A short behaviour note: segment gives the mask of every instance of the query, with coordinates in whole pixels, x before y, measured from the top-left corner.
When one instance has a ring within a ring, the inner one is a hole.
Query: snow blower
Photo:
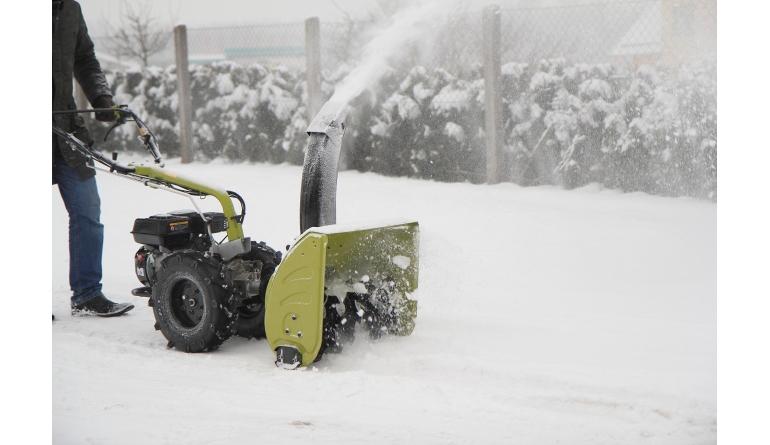
[[[300,200],[300,235],[291,243],[286,254],[244,236],[242,228],[247,205],[238,193],[166,170],[154,134],[127,105],[111,109],[60,111],[53,114],[113,111],[119,118],[104,138],[116,127],[132,120],[139,128],[140,140],[155,162],[118,164],[116,152],[110,158],[54,125],[52,130],[64,143],[60,148],[75,150],[108,168],[93,168],[140,182],[146,186],[188,197],[196,210],[178,210],[135,220],[131,234],[141,246],[135,255],[135,274],[143,286],[131,291],[134,296],[146,297],[156,319],[155,327],[168,341],[167,347],[191,353],[216,350],[231,336],[266,338],[280,368],[293,369],[319,361],[324,353],[338,353],[361,332],[375,339],[383,335],[410,335],[414,327],[418,281],[419,227],[416,221],[404,220],[374,223],[336,224],[336,188],[339,157],[345,126],[345,109],[343,104],[328,102],[309,126]],[[222,212],[202,212],[195,199],[213,195],[222,207]],[[221,242],[213,238],[218,232],[227,234]],[[240,213],[235,210],[233,199],[239,203]]]

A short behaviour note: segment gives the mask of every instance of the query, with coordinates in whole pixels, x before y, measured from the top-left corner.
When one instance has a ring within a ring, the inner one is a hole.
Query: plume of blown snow
[[[347,103],[362,93],[367,87],[376,83],[382,74],[387,71],[388,60],[406,48],[408,44],[429,37],[437,32],[453,14],[457,12],[460,5],[456,0],[447,1],[431,0],[433,1],[416,2],[394,14],[390,25],[379,33],[366,45],[361,62],[335,87],[335,92],[330,100],[343,103]]]

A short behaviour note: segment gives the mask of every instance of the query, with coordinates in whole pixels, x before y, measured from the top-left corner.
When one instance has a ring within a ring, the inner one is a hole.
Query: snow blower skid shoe
[[[291,248],[276,271],[267,289],[265,327],[268,343],[277,355],[277,366],[289,369],[308,365],[320,359],[325,352],[340,352],[343,345],[353,341],[357,323],[360,331],[375,339],[385,334],[407,336],[414,330],[417,305],[419,234],[418,222],[409,221],[394,221],[386,224],[335,225],[308,229]]]

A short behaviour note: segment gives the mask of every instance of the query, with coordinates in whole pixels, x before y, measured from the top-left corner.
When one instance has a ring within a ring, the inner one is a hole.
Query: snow
[[[376,117],[374,119],[374,125],[370,126],[370,130],[373,135],[385,138],[390,136],[390,127],[391,127],[390,123],[384,121]]]
[[[138,248],[129,234],[135,218],[192,206],[187,199],[102,173],[98,177],[105,228],[104,289],[109,298],[137,305],[128,315],[112,319],[69,316],[67,216],[55,186],[52,191],[53,219],[52,309],[57,318],[52,327],[52,410],[54,443],[146,444],[283,443],[439,443],[700,444],[716,442],[716,228],[717,204],[688,198],[666,198],[637,193],[625,194],[593,185],[571,191],[550,187],[523,188],[512,184],[439,183],[342,171],[338,180],[337,219],[340,223],[408,217],[420,221],[420,295],[416,328],[412,336],[368,341],[361,337],[339,355],[328,355],[312,368],[295,371],[278,370],[265,340],[230,339],[215,353],[191,354],[166,349],[166,339],[153,329],[154,319],[145,299],[129,295],[132,288],[140,286],[133,273],[133,255]],[[301,167],[221,162],[182,164],[172,158],[166,168],[217,183],[242,195],[248,202],[245,235],[280,249],[297,237]],[[204,212],[216,209],[215,199],[199,201]],[[122,153],[124,163],[137,157]]]
[[[382,105],[383,109],[391,113],[396,109],[399,116],[402,120],[410,120],[419,117],[421,113],[419,105],[411,98],[398,93],[395,93]]]
[[[414,220],[405,218],[390,218],[386,219],[379,219],[376,221],[361,221],[342,223],[319,227],[310,228],[309,231],[322,234],[335,234],[347,232],[367,230],[384,227],[406,226],[406,225],[414,222]]]
[[[426,87],[423,82],[418,82],[413,88],[412,92],[415,99],[421,101],[433,95],[433,89]]]
[[[554,87],[560,84],[561,79],[556,75],[541,71],[537,71],[532,77],[530,84],[530,90],[540,90]]]
[[[395,256],[390,260],[395,264],[395,265],[403,270],[407,269],[411,263],[411,259],[407,257],[399,255]]]
[[[286,82],[281,78],[272,73],[268,73],[267,78],[260,92],[260,100],[269,103],[269,108],[279,119],[284,120],[288,119],[299,105],[299,102],[285,90]]]
[[[465,138],[465,132],[461,126],[453,122],[447,122],[444,129],[444,133],[458,142],[463,142]]]
[[[450,83],[441,89],[438,94],[435,95],[431,102],[431,109],[437,112],[441,115],[447,115],[453,111],[461,113],[468,108],[470,101],[470,92]]]
[[[336,85],[331,101],[348,102],[362,93],[365,89],[374,85],[387,70],[389,57],[400,52],[407,44],[427,38],[435,34],[437,28],[451,17],[451,13],[456,12],[459,3],[455,1],[450,2],[433,0],[425,0],[411,3],[393,15],[392,20],[386,28],[379,30],[375,36],[366,46],[361,60],[351,72]]]
[[[607,100],[612,100],[612,87],[605,81],[601,79],[588,79],[580,84],[579,89],[580,93],[591,99],[596,98],[601,98]]]
[[[354,283],[352,286],[354,292],[358,293],[363,294],[367,293],[367,289],[363,283]],[[343,293],[339,295],[346,295]]]
[[[512,76],[516,78],[521,77],[524,73],[528,65],[527,63],[515,62],[509,62],[501,66],[501,75],[508,76]]]
[[[233,92],[234,88],[234,84],[230,75],[230,73],[221,73],[216,75],[216,80],[217,90],[220,95],[227,95]]]

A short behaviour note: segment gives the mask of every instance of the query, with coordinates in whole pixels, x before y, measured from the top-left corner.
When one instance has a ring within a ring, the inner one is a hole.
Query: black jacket
[[[52,1],[53,13],[52,51],[53,111],[76,110],[76,105],[73,96],[73,75],[82,88],[92,105],[99,96],[112,96],[108,83],[95,56],[93,42],[89,36],[79,3],[73,0]],[[76,170],[81,178],[85,179],[94,176],[95,172],[86,165],[86,157],[77,152],[62,141],[54,137],[52,150],[60,149],[68,166]],[[53,119],[53,124],[64,130],[72,133],[85,142],[92,142],[81,116],[69,115],[56,115]]]

